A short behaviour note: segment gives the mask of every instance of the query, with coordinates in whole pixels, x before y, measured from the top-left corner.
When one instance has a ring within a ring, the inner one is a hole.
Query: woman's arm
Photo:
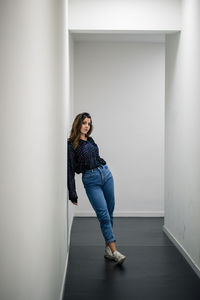
[[[73,145],[72,143],[68,141],[68,158],[67,163],[67,176],[68,174],[67,182],[69,194],[69,199],[73,204],[77,205],[78,200],[77,202],[78,197],[76,192],[75,177],[75,150],[73,149]]]

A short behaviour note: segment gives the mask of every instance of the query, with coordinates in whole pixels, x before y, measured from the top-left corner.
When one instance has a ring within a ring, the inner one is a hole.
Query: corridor
[[[171,300],[200,300],[200,280],[196,274],[184,258],[162,230],[164,219],[163,217],[114,217],[114,232],[116,233],[118,250],[125,254],[127,257],[123,265],[118,265],[113,261],[106,260],[103,255],[104,251],[104,241],[102,237],[97,219],[89,217],[75,217],[72,227],[70,250],[63,300],[100,300],[104,299],[127,300],[131,299],[138,300],[154,299]]]

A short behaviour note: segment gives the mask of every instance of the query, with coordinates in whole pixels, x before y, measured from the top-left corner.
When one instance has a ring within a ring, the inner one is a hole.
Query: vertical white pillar
[[[18,0],[14,1],[8,0],[0,3],[0,121],[0,213],[0,241],[1,245],[0,256],[0,300],[54,300],[59,299],[62,288],[67,249],[66,206],[66,126],[67,90],[66,86],[68,81],[66,70],[67,48],[68,39],[66,27],[67,5],[64,0],[35,0]]]

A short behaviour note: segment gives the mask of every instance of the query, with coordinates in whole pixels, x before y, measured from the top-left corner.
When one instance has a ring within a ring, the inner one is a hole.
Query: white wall
[[[66,73],[67,55],[66,17],[67,9],[65,1],[0,1],[0,38],[1,50],[0,57],[1,71],[0,80],[1,84],[0,95],[0,140],[1,144],[0,163],[0,190],[1,194],[0,211],[0,239],[1,243],[0,258],[0,300],[55,300],[60,298],[62,291],[67,256],[66,191],[66,168],[67,164],[66,137],[67,126],[66,122],[67,92],[68,73]]]
[[[75,31],[90,30],[145,30],[149,31],[154,30],[180,30],[181,23],[180,14],[180,0],[100,0],[69,0],[69,29]]]
[[[165,178],[165,229],[171,236],[174,241],[178,245],[185,256],[191,260],[198,271],[200,276],[200,200],[200,136],[199,132],[200,126],[200,87],[199,83],[200,73],[200,37],[199,33],[200,23],[200,2],[197,0],[188,1],[184,0],[182,6],[182,30],[180,35],[168,35],[166,39],[166,147],[165,151],[166,157],[165,161],[166,167]]]
[[[115,193],[116,203],[114,215],[136,216],[143,215],[163,215],[164,173],[164,73],[165,45],[162,38],[159,43],[157,38],[152,38],[152,42],[132,42],[119,42],[75,41],[74,50],[74,101],[75,115],[85,110],[92,114],[94,129],[92,134],[100,149],[100,156],[105,159],[113,175],[115,183]],[[82,174],[75,174],[79,205],[76,209],[76,215],[90,215],[95,214],[87,198],[81,179]]]
[[[69,44],[69,99],[68,108],[67,110],[68,114],[67,118],[68,122],[67,139],[70,135],[70,134],[72,123],[74,119],[74,107],[73,88],[74,68],[73,63],[74,65],[74,57],[73,59],[74,51],[74,42],[71,34],[69,33],[68,32]],[[68,194],[67,192],[67,196],[68,202],[67,200],[68,212],[68,220],[67,218],[68,224],[68,245],[70,242],[71,234],[71,230],[73,221],[74,213],[74,208],[75,208],[71,201],[68,198]]]

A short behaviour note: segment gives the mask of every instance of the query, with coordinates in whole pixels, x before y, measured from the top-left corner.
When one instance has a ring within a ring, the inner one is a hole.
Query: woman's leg
[[[114,187],[114,180],[111,172],[110,171],[110,175],[106,181],[103,186],[104,197],[105,197],[109,213],[111,221],[112,226],[113,228],[113,213],[115,205]],[[112,243],[106,243],[111,249],[111,250],[113,253],[116,249],[116,243],[114,242],[110,242]]]
[[[109,176],[107,180],[106,181],[103,185],[102,189],[103,189],[104,196],[107,204],[108,211],[110,216],[112,226],[113,228],[113,213],[115,205],[114,185],[114,180],[111,171]]]
[[[102,188],[99,184],[94,184],[94,180],[93,183],[84,186],[89,200],[92,206],[96,213],[98,219],[100,223],[101,230],[104,237],[106,243],[110,243],[116,241],[116,239],[113,232],[112,227],[111,219],[109,214],[107,205]]]
[[[106,244],[108,243],[105,244],[108,245],[113,253],[116,249],[116,242],[112,242],[110,243]]]
[[[102,187],[104,195],[107,205],[111,221],[112,225],[112,229],[113,227],[113,213],[115,204],[114,189],[114,180],[112,174],[109,169],[105,167],[103,176],[104,182],[103,187]],[[123,263],[126,258],[127,257],[118,251],[116,251],[116,244],[115,246],[116,239],[115,241],[108,243],[108,245],[110,248],[113,254],[112,260],[113,259],[119,263],[119,264]]]

